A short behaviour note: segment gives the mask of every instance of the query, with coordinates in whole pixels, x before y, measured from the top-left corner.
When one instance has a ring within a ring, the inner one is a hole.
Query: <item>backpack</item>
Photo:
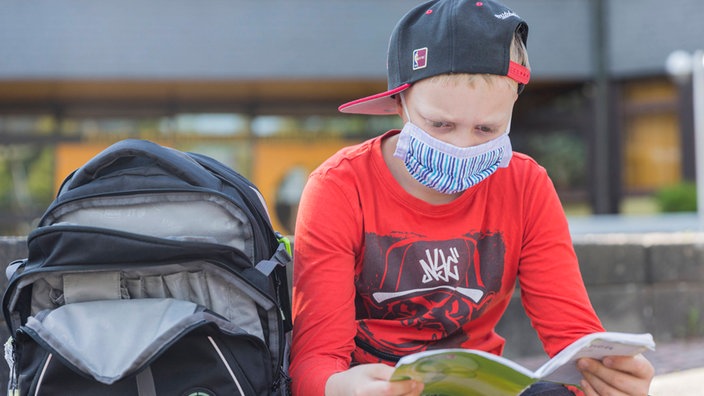
[[[250,181],[216,160],[200,154],[183,152],[147,141],[127,139],[112,145],[65,178],[58,194],[27,238],[28,257],[11,263],[8,269],[9,283],[3,297],[3,313],[11,335],[4,351],[10,367],[9,394],[14,395],[274,395],[288,394],[287,358],[291,323],[286,267],[292,261],[289,242],[273,230],[262,196]]]

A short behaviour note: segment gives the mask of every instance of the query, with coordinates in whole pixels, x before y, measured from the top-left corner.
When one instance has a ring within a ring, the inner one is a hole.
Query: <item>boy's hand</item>
[[[420,395],[423,389],[423,384],[412,380],[388,382],[394,370],[394,368],[384,364],[363,364],[335,374],[330,377],[326,384],[325,392],[326,396],[340,396],[347,395],[362,396],[366,395],[373,396],[416,396]]]
[[[581,385],[586,396],[620,396],[624,395],[633,396],[644,396],[648,395],[650,384],[654,374],[654,369],[651,363],[640,354],[634,357],[616,356],[610,356],[601,361],[585,358],[578,360],[578,367],[584,376]]]

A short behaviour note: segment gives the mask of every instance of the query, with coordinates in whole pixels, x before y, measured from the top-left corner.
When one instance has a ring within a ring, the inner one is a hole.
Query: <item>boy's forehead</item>
[[[511,117],[514,102],[517,96],[515,89],[505,82],[481,75],[471,76],[448,76],[444,78],[433,78],[422,80],[410,87],[405,94],[412,107],[423,115],[442,118],[446,121],[464,121],[468,122],[498,125],[506,123]]]

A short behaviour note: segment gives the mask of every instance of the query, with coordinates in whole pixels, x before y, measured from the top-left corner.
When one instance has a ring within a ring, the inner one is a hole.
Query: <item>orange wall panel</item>
[[[253,156],[252,180],[258,187],[266,200],[274,228],[284,234],[293,234],[296,206],[285,208],[285,203],[280,202],[281,190],[286,182],[286,178],[290,177],[298,181],[301,177],[296,173],[305,172],[305,177],[329,157],[341,148],[354,143],[347,140],[327,139],[318,141],[302,141],[298,140],[282,141],[261,141],[255,144]],[[296,187],[302,188],[302,184]]]

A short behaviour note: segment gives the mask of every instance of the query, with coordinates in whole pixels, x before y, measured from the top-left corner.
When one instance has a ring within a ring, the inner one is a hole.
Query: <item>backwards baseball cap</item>
[[[507,7],[493,0],[432,0],[424,3],[409,11],[396,25],[389,41],[387,66],[388,90],[384,92],[352,101],[339,106],[339,110],[344,113],[383,115],[396,113],[395,95],[409,88],[413,83],[432,76],[450,73],[492,74],[509,77],[519,83],[519,92],[530,79],[530,72],[528,68],[510,60],[510,48],[517,31],[525,44],[527,40],[528,26],[520,17]]]

